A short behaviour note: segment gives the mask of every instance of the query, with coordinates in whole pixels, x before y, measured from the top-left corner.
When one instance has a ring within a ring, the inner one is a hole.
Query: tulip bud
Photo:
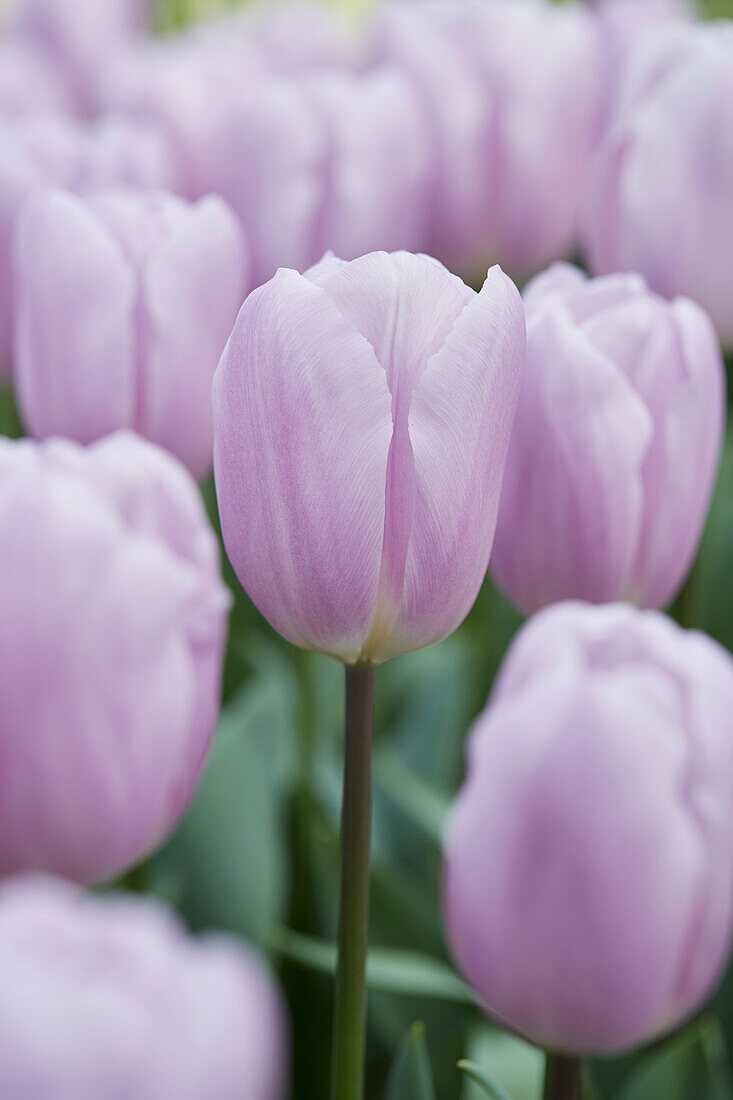
[[[212,437],[210,383],[242,297],[245,265],[241,229],[230,209],[217,197],[209,197],[192,206],[167,193],[99,192],[86,201],[55,190],[36,197],[23,211],[15,243],[14,288],[15,296],[14,365],[20,411],[28,431],[39,439],[56,433],[87,443],[121,427],[131,428],[174,453],[199,479],[211,469]]]
[[[194,482],[173,458],[132,434],[120,433],[86,450],[63,440],[43,444],[0,440],[0,620],[4,624],[0,652],[0,874],[37,867],[84,881],[97,881],[120,871],[152,851],[173,828],[190,798],[204,760],[218,710],[228,596],[219,575],[217,545]]]
[[[599,148],[590,186],[585,236],[589,261],[594,272],[639,271],[654,290],[669,298],[683,293],[701,304],[709,313],[724,344],[733,346],[733,283],[730,277],[730,258],[733,253],[733,129],[730,106],[733,96],[733,26],[724,22],[677,27],[656,36],[631,69],[614,125],[610,128]]]
[[[394,654],[430,645],[455,629],[470,609],[484,576],[491,547],[503,467],[519,388],[524,349],[524,317],[516,287],[495,267],[478,295],[428,256],[374,253],[348,263],[329,257],[303,275],[284,269],[246,299],[214,379],[215,477],[226,550],[241,583],[271,625],[293,643],[334,656],[346,663],[381,661]]]
[[[173,170],[169,151],[162,136],[155,130],[131,121],[110,116],[97,124],[80,123],[64,117],[25,119],[0,124],[0,378],[9,376],[11,363],[12,295],[12,239],[20,211],[33,194],[50,187],[62,187],[78,192],[93,188],[117,185],[146,188],[166,187],[171,183]]]
[[[416,98],[406,79],[395,70],[385,68],[366,75],[332,72],[262,82],[233,110],[224,146],[230,155],[217,189],[241,217],[252,252],[254,284],[270,279],[280,265],[303,271],[330,250],[349,260],[375,249],[415,249],[422,244],[425,232],[425,202],[428,172],[428,146]]]
[[[609,1051],[645,1042],[678,1025],[704,1002],[721,976],[730,950],[733,904],[733,662],[723,649],[702,634],[685,632],[657,612],[566,603],[541,612],[523,628],[508,653],[490,703],[469,734],[468,774],[449,819],[444,870],[444,910],[448,937],[457,963],[495,1017],[540,1045],[569,1052]]]
[[[98,107],[98,86],[112,59],[143,34],[146,20],[144,0],[18,0],[12,28],[13,34],[43,51],[63,76],[73,93],[77,109],[88,115]]]
[[[30,875],[13,878],[0,886],[0,967],[4,976],[0,996],[0,1093],[4,1100],[121,1100],[122,1096],[142,1100],[279,1100],[284,1095],[287,1030],[283,999],[270,973],[242,943],[220,934],[193,939],[159,902],[127,895],[94,896],[58,879]]]
[[[456,3],[452,0],[416,4],[409,1],[386,5],[377,27],[376,56],[401,67],[419,92],[432,145],[431,249],[444,261],[469,273],[494,260],[514,274],[527,274],[571,252],[575,243],[586,174],[601,122],[602,94],[602,51],[592,16],[579,5],[555,5],[536,0]]]
[[[670,303],[649,292],[641,277],[626,274],[590,280],[570,265],[556,265],[526,287],[527,364],[504,480],[492,567],[497,582],[526,613],[563,598],[583,598],[597,603],[625,598],[646,607],[661,607],[671,600],[688,573],[703,527],[719,459],[725,410],[725,378],[720,350],[711,323],[700,307],[683,299]]]

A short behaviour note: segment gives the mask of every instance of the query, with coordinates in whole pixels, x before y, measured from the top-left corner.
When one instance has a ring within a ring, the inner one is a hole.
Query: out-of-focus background
[[[242,591],[224,558],[224,572],[234,598],[224,679],[224,704],[215,740],[200,788],[175,835],[156,856],[125,876],[126,888],[161,896],[174,906],[193,929],[220,928],[244,937],[273,962],[284,983],[293,1025],[293,1100],[322,1100],[328,1093],[333,952],[338,886],[338,821],[342,752],[342,667],[332,660],[294,649],[272,631]],[[429,1060],[437,1098],[478,1100],[481,1094],[455,1067],[462,1056],[486,1066],[514,1100],[540,1100],[542,1056],[532,1048],[497,1031],[480,1015],[448,962],[442,931],[439,901],[440,837],[445,813],[463,775],[466,731],[487,698],[498,665],[521,619],[488,578],[466,622],[451,638],[433,648],[391,661],[378,671],[377,689],[371,931],[373,954],[370,975],[368,1097],[382,1097],[396,1050],[403,1044],[404,1083]],[[592,1062],[588,1094],[600,1100],[722,1100],[733,1095],[733,973],[701,1017],[671,1039],[629,1056]],[[671,611],[681,623],[702,629],[733,650],[733,434],[728,436],[714,500],[695,568]],[[343,46],[343,58],[328,63],[358,73],[369,68],[365,48],[375,14],[368,0],[324,0],[319,40],[311,21],[313,55]],[[210,20],[212,41],[237,4],[226,0],[158,0],[152,16],[159,65],[166,64],[165,44],[182,46],[193,24]],[[208,83],[176,85],[171,68],[172,93],[165,106],[184,135],[189,124],[207,126],[208,100],[220,91]],[[258,4],[242,69],[262,50],[275,54],[285,41],[268,22],[268,4]],[[13,437],[22,431],[10,385],[1,390],[0,431]],[[733,18],[733,0],[701,0],[701,15]],[[201,487],[213,525],[217,525],[216,500],[211,477]],[[110,95],[123,105],[130,86],[121,84]],[[531,271],[508,271],[521,282]],[[424,1096],[429,1093],[401,1091],[398,1096]],[[162,101],[151,82],[151,101]],[[475,280],[477,269],[459,273]]]

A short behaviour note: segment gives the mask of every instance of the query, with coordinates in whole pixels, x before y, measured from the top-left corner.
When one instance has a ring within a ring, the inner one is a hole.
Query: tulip
[[[668,298],[682,294],[694,299],[708,311],[724,344],[733,347],[733,283],[730,278],[730,257],[733,252],[733,125],[729,108],[733,94],[733,25],[724,22],[673,28],[659,35],[633,66],[616,118],[600,146],[592,176],[585,231],[586,248],[591,268],[597,275],[614,271],[639,271],[654,290]]]
[[[269,971],[243,943],[220,934],[193,939],[158,901],[127,895],[94,896],[58,879],[28,874],[11,879],[0,887],[0,964],[4,978],[0,998],[0,1093],[4,1100],[163,1100],[279,1100],[284,1095],[287,1030],[283,999]]]
[[[99,93],[104,108],[158,127],[165,136],[174,156],[176,168],[176,190],[192,200],[217,190],[226,153],[226,124],[234,107],[262,77],[266,70],[263,60],[241,36],[227,38],[212,31],[193,29],[184,34],[151,40],[122,56],[112,65]]]
[[[97,881],[115,874],[148,854],[170,833],[190,799],[209,744],[218,709],[228,598],[218,572],[218,550],[194,481],[173,458],[130,433],[120,433],[85,450],[70,442],[0,441],[0,660],[0,873],[31,869],[49,870],[82,881]]]
[[[366,75],[331,72],[263,82],[232,111],[224,145],[230,158],[216,187],[241,217],[252,251],[254,284],[268,280],[281,265],[303,271],[330,250],[349,260],[375,249],[413,249],[423,244],[425,203],[429,162],[427,141],[415,95],[404,77],[396,70],[384,68]]]
[[[70,113],[73,109],[73,96],[62,76],[53,64],[41,50],[32,44],[6,35],[0,42],[0,113],[4,119],[36,114]]]
[[[167,193],[98,192],[84,200],[59,191],[48,191],[27,204],[17,229],[14,272],[15,314],[14,365],[20,414],[29,432],[40,439],[57,433],[87,443],[119,428],[131,428],[174,453],[199,479],[211,469],[212,437],[210,383],[242,297],[245,262],[241,229],[234,215],[218,197],[209,197],[192,206]]]
[[[620,275],[590,280],[570,265],[556,265],[526,287],[527,365],[504,478],[492,568],[500,587],[527,613],[553,601],[576,597],[599,603],[625,598],[646,607],[662,607],[674,597],[690,567],[702,530],[717,469],[724,423],[725,385],[722,358],[711,323],[699,306],[682,299],[669,303],[649,291],[640,276]]]
[[[98,89],[103,76],[113,59],[142,35],[146,21],[145,0],[33,0],[18,0],[10,32],[22,41],[29,42],[45,53],[72,91],[77,110],[90,115],[98,107]]]
[[[331,655],[345,663],[379,663],[391,655],[431,644],[453,631],[471,608],[488,565],[506,450],[519,388],[524,348],[524,321],[519,295],[508,277],[494,267],[478,295],[431,258],[403,253],[374,253],[348,263],[329,257],[303,275],[284,269],[245,300],[214,379],[215,478],[226,549],[241,583],[272,626],[293,643]]]
[[[444,868],[444,912],[448,937],[457,963],[493,1015],[534,1042],[564,1052],[613,1051],[646,1042],[679,1025],[705,1001],[721,977],[730,951],[733,905],[733,662],[722,648],[702,634],[684,631],[659,613],[620,605],[600,608],[568,602],[541,612],[522,629],[504,662],[492,699],[469,735],[468,774],[448,821]]]
[[[10,375],[13,304],[12,280],[12,239],[19,214],[31,195],[53,186],[60,186],[80,192],[90,188],[120,184],[144,187],[164,187],[171,181],[173,172],[169,151],[161,135],[154,130],[124,119],[110,117],[95,125],[76,122],[68,118],[44,118],[0,122],[0,379]]]
[[[409,1],[387,5],[376,29],[376,56],[401,67],[419,92],[433,153],[429,246],[439,258],[468,274],[494,260],[514,274],[527,274],[573,251],[587,170],[600,127],[603,89],[601,46],[592,15],[578,6],[556,6],[537,0],[496,0],[492,3],[449,0],[416,4]]]
[[[692,20],[695,8],[686,0],[598,0],[593,10],[597,20],[605,56],[607,77],[607,112],[612,114],[623,86],[638,54],[661,29],[671,24],[679,24]]]

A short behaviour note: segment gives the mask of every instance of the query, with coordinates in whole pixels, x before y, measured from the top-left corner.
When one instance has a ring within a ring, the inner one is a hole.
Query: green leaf
[[[438,848],[442,847],[443,829],[450,803],[448,795],[438,789],[409,769],[394,748],[388,745],[379,750],[374,763],[375,780],[390,799]]]
[[[401,1044],[389,1074],[385,1092],[385,1100],[435,1100],[435,1089],[425,1033],[425,1028],[423,1022],[415,1022]]]
[[[207,765],[191,807],[174,838],[156,861],[156,873],[170,894],[172,882],[177,875],[183,912],[194,927],[221,927],[243,935],[261,945],[284,918],[288,900],[289,868],[286,817],[294,753],[294,714],[287,669],[276,665],[237,691],[223,709]]]
[[[0,383],[0,436],[6,436],[15,439],[23,435],[13,391],[8,387]]]
[[[697,1021],[650,1054],[618,1093],[617,1100],[647,1100],[658,1097],[664,1100],[731,1100],[731,1081],[726,1059],[724,1042],[719,1022],[715,1017],[707,1016]]]
[[[430,998],[464,1004],[476,1004],[476,999],[473,993],[450,967],[440,961],[419,953],[386,948],[370,948],[367,961],[367,985],[373,990],[397,995]],[[281,927],[270,939],[271,947],[293,961],[320,972],[334,974],[336,964],[336,945]]]
[[[481,1100],[485,1097],[487,1082],[498,1097],[512,1097],[518,1100],[540,1100],[543,1089],[545,1056],[539,1049],[522,1039],[482,1021],[474,1027],[468,1038],[465,1063],[481,1072],[483,1079],[479,1081],[469,1073],[461,1094],[461,1100]]]
[[[511,1100],[508,1093],[496,1082],[492,1080],[482,1068],[473,1062],[465,1060],[462,1060],[457,1063],[459,1069],[472,1081],[488,1096],[493,1100]]]

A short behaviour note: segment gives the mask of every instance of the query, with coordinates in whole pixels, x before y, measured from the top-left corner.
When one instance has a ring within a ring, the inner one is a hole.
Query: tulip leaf
[[[726,1059],[724,1040],[719,1022],[715,1017],[705,1016],[647,1056],[617,1094],[616,1100],[648,1100],[654,1096],[667,1100],[731,1100],[731,1081]]]
[[[469,988],[450,967],[441,961],[420,953],[378,947],[369,949],[367,964],[367,984],[371,990],[397,995],[430,998],[464,1004],[476,1004],[476,998]],[[281,927],[270,939],[271,946],[282,955],[302,965],[323,973],[334,974],[336,964],[336,945]]]
[[[493,1081],[481,1067],[470,1061],[466,1060],[462,1060],[457,1063],[459,1069],[492,1100],[511,1100],[510,1096],[497,1082]]]
[[[385,1100],[435,1100],[435,1088],[425,1034],[425,1028],[423,1022],[416,1022],[412,1026],[400,1045],[389,1074],[385,1092]]]
[[[450,803],[449,797],[431,785],[407,767],[398,753],[390,745],[380,749],[374,763],[375,781],[389,798],[439,849],[442,845],[443,829]]]
[[[12,390],[7,386],[0,384],[0,435],[15,439],[22,435],[22,430],[14,397]]]
[[[156,872],[164,882],[178,874],[182,890],[181,909],[194,927],[219,927],[234,931],[262,945],[273,927],[283,920],[287,903],[289,864],[286,811],[294,754],[294,704],[289,688],[288,669],[277,665],[255,677],[232,696],[223,709],[201,782],[189,810],[175,836],[156,862]]]
[[[511,1097],[521,1100],[540,1100],[542,1095],[545,1064],[545,1055],[537,1048],[524,1040],[485,1022],[475,1025],[468,1037],[465,1060],[459,1064],[466,1074],[464,1086],[461,1092],[461,1100],[485,1100],[487,1083],[493,1090],[490,1096]],[[466,1069],[467,1065],[482,1075],[480,1080]]]

